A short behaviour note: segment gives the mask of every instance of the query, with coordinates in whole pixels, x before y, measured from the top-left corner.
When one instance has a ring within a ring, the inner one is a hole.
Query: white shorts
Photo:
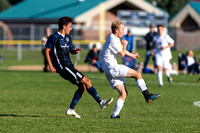
[[[125,77],[127,75],[128,71],[130,68],[124,65],[118,65],[114,67],[106,71],[105,70],[105,75],[107,79],[110,83],[110,86],[114,89],[116,88],[114,87],[120,84],[125,84],[124,76]]]
[[[158,55],[159,56],[155,56],[156,58],[156,64],[163,67],[164,68],[169,68],[170,66],[170,59],[168,58],[164,58]]]

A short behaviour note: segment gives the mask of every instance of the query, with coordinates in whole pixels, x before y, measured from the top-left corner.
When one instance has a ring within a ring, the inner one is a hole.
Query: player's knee
[[[136,77],[135,78],[136,80],[141,79],[142,79],[142,75],[138,70],[136,73]]]
[[[122,100],[125,100],[127,96],[127,94],[124,90],[123,92],[121,92],[120,96]]]
[[[91,80],[87,78],[86,81],[86,83],[85,83],[87,87],[88,88],[92,87],[92,85]]]

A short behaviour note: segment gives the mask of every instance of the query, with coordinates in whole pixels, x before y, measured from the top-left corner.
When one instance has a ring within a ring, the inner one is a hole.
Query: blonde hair
[[[112,23],[111,27],[112,33],[115,33],[115,30],[117,30],[121,24],[124,25],[123,21],[117,20],[113,22]]]
[[[187,53],[187,55],[193,57],[194,55],[192,50],[188,50]]]

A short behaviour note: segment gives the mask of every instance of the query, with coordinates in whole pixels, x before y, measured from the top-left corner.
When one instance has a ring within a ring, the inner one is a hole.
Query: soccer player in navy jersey
[[[50,69],[52,73],[58,72],[60,76],[66,80],[70,81],[73,84],[77,85],[78,88],[74,95],[69,108],[66,112],[67,116],[72,116],[77,118],[81,118],[75,111],[74,109],[76,105],[80,99],[85,90],[96,100],[102,109],[103,109],[113,101],[113,98],[112,98],[108,100],[102,100],[96,91],[91,82],[91,80],[86,77],[80,72],[76,69],[74,67],[70,59],[69,53],[73,54],[77,54],[83,50],[80,48],[75,48],[72,42],[72,40],[69,34],[72,29],[72,19],[69,17],[61,17],[58,22],[59,29],[60,30],[49,37],[45,47],[45,53]]]

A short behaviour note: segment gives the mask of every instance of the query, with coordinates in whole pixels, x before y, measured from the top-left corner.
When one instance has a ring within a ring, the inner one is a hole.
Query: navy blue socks
[[[80,99],[82,95],[82,93],[77,90],[74,95],[74,96],[70,105],[70,109],[74,109],[76,105]],[[88,89],[87,90],[90,95],[92,95],[92,96],[99,104],[101,102],[101,98],[100,97],[96,91],[96,90],[93,86]]]
[[[80,99],[82,95],[83,94],[79,94],[78,89],[75,93],[70,106],[71,109],[74,109],[76,104],[77,104]]]
[[[101,102],[101,98],[100,97],[96,91],[96,90],[93,86],[88,89],[87,90],[90,95],[92,95],[92,96],[99,104]]]

